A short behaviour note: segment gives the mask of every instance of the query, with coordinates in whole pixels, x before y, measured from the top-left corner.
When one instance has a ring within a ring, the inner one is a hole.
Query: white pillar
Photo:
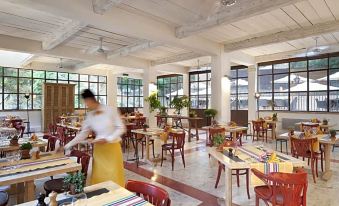
[[[117,75],[112,72],[114,71],[108,71],[107,74],[107,105],[113,107],[117,107]]]
[[[216,109],[218,112],[216,119],[217,121],[226,123],[230,121],[230,78],[229,80],[230,74],[230,61],[225,52],[221,52],[219,56],[212,56],[211,80],[211,108]]]
[[[152,128],[152,127],[156,127],[156,119],[155,114],[156,116],[156,111],[150,113],[149,108],[149,103],[144,100],[149,96],[152,91],[151,90],[155,91],[154,90],[154,85],[156,89],[157,73],[155,68],[150,66],[148,69],[144,69],[143,78],[143,87],[144,101],[143,114],[147,117],[149,126]]]
[[[257,90],[257,86],[256,69],[256,65],[252,65],[248,67],[248,120],[251,121],[256,119],[256,108],[257,110],[256,104],[256,100],[254,95]]]
[[[183,74],[183,95],[189,96],[189,74]],[[185,108],[183,111],[183,115],[188,115],[188,108]]]

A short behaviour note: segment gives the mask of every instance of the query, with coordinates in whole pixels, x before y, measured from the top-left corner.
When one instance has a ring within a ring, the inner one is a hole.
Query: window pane
[[[177,77],[176,75],[175,77],[171,77],[171,83],[177,83],[178,82]]]
[[[57,79],[57,72],[50,71],[46,71],[46,78],[49,79]]]
[[[80,82],[80,92],[82,92],[84,90],[89,88],[88,85],[89,87],[88,82]]]
[[[238,97],[238,109],[241,110],[247,110],[248,108],[248,94],[239,94]]]
[[[128,97],[128,107],[134,107],[134,97]]]
[[[32,79],[28,78],[19,78],[19,93],[32,93]]]
[[[328,102],[327,96],[327,92],[309,92],[309,111],[327,111],[327,100]]]
[[[102,104],[106,105],[107,103],[106,99],[108,98],[105,96],[99,96],[98,99],[98,101]]]
[[[3,89],[3,80],[2,77],[0,77],[0,93],[2,93],[2,89]],[[1,95],[1,94],[0,94]],[[1,102],[0,102],[1,103]]]
[[[74,98],[74,108],[79,108],[79,95],[75,95]]]
[[[199,95],[207,95],[207,83],[205,82],[198,82],[199,86],[199,90],[198,91]]]
[[[190,81],[198,81],[198,74],[190,74]]]
[[[291,62],[290,65],[290,70],[291,72],[306,71],[307,69],[307,62],[305,61],[300,61],[298,62]]]
[[[1,93],[0,94],[0,110],[3,110],[3,102],[2,99],[3,101],[2,97],[3,97]]]
[[[36,94],[42,94],[42,86],[44,82],[44,80],[42,79],[33,79],[33,93]]]
[[[328,94],[330,95],[329,98],[330,99],[329,106],[330,106],[329,108],[330,112],[339,112],[339,91],[332,91]]]
[[[99,83],[99,95],[106,95],[106,83]]]
[[[198,101],[197,96],[190,96],[191,108],[198,108]]]
[[[307,111],[307,92],[296,92],[294,93],[290,93],[290,111]]]
[[[10,110],[14,110],[18,109],[17,106],[17,94],[4,94],[4,109]]]
[[[283,63],[281,64],[275,64],[274,67],[273,73],[285,73],[289,72],[289,63]]]
[[[16,93],[18,92],[17,87],[17,78],[9,77],[4,77],[4,93]],[[6,99],[5,100],[6,102]]]
[[[90,78],[90,82],[98,82],[98,76],[94,75],[91,75]]]
[[[68,73],[63,73],[59,72],[58,75],[58,80],[68,80]]]
[[[74,84],[75,85],[75,89],[74,90],[75,94],[79,94],[79,82],[74,82],[70,81],[69,84]]]
[[[3,76],[3,69],[4,71],[3,67],[0,67],[0,76]]]
[[[45,71],[43,71],[33,70],[33,77],[36,78],[45,78]]]
[[[236,94],[237,92],[237,79],[232,79],[231,82],[231,94]]]
[[[79,75],[78,74],[70,73],[69,76],[69,80],[72,81],[78,81],[79,79]]]
[[[14,68],[4,68],[4,76],[6,76],[17,77],[18,75],[18,69]]]
[[[90,83],[90,89],[96,96],[98,93],[98,83]]]
[[[58,80],[58,83],[61,84],[68,84],[68,81],[66,80]]]
[[[289,87],[289,75],[287,74],[281,74],[279,75],[274,75],[274,92],[287,92]]]
[[[180,75],[178,77],[178,82],[181,83],[183,82],[183,77],[184,76]]]
[[[237,110],[237,95],[235,94],[231,94],[230,99],[231,110]]]
[[[80,74],[80,81],[88,81],[88,75],[86,75]]]
[[[32,70],[19,69],[19,77],[32,77]]]
[[[202,96],[199,96],[198,100],[198,102],[199,100],[198,105],[199,103],[198,108],[202,109],[206,109],[207,107],[207,98]]]
[[[326,91],[328,89],[327,84],[327,82],[321,81],[321,78],[327,75],[327,71],[325,70],[323,71],[321,71],[309,72],[309,91]],[[319,80],[320,78],[320,82]]]
[[[170,77],[166,77],[168,78],[164,78],[164,84],[169,84],[170,82]]]
[[[330,89],[331,90],[339,90],[339,69],[332,69],[331,71],[330,69],[330,74],[329,78],[330,82],[329,81]],[[327,76],[324,77],[319,80],[323,82],[320,83],[326,83],[327,79]]]
[[[27,103],[28,103],[28,109],[32,109],[32,97],[31,95],[29,100],[28,98],[28,101],[27,100],[24,96],[24,94],[19,94],[19,109],[23,110],[27,109]]]
[[[207,80],[207,73],[203,73],[199,74],[199,81],[202,81]]]
[[[99,76],[99,82],[107,83],[106,82],[106,76]]]
[[[259,66],[258,69],[258,74],[261,75],[268,74],[272,74],[272,65],[269,65],[265,66]]]
[[[275,93],[274,96],[274,110],[288,110],[288,103],[289,105],[288,98],[288,93]]]
[[[314,70],[327,69],[328,67],[328,59],[326,58],[322,58],[324,59],[319,59],[309,60],[309,70]]]
[[[294,92],[297,91],[307,91],[307,72],[303,72],[299,73],[291,73],[290,76],[290,91]],[[312,81],[311,79],[310,81]]]
[[[260,98],[259,101],[259,110],[272,110],[272,94],[270,93],[262,93]]]
[[[259,87],[259,92],[271,92],[272,90],[272,75],[267,75],[263,76],[259,76],[258,78],[259,84],[258,83]]]
[[[238,79],[238,83],[237,81],[238,87],[238,93],[248,93],[248,79],[246,78],[245,78]]]
[[[41,109],[42,107],[42,95],[33,95],[33,109]]]
[[[235,79],[236,77],[237,79],[237,71],[238,70],[234,69],[232,71],[231,69],[230,76],[230,77]]]
[[[157,80],[157,84],[160,85],[164,84],[164,78],[158,78]]]
[[[333,69],[339,69],[339,57],[331,57],[329,60],[329,65],[331,69],[335,68]]]
[[[244,77],[248,77],[247,68],[243,69],[238,69],[238,77],[241,77],[239,78]]]

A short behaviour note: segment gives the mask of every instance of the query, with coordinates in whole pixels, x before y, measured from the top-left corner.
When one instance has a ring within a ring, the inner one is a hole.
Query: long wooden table
[[[120,199],[117,199],[122,196],[129,196],[133,195],[133,193],[120,186],[113,182],[109,181],[105,182],[104,182],[86,187],[85,186],[84,190],[86,193],[96,191],[102,189],[107,189],[109,192],[87,199],[87,205],[90,206],[94,206],[109,205],[109,202],[110,203]],[[21,206],[36,206],[37,202],[38,201],[31,201],[18,205]],[[57,201],[63,200],[67,198],[69,198],[63,194],[58,194],[57,199]],[[148,201],[145,205],[144,203],[143,206],[154,206],[150,203]],[[48,196],[45,200],[46,203],[50,202]]]
[[[319,141],[320,144],[324,145],[324,154],[325,164],[325,168],[324,172],[322,176],[322,179],[327,181],[328,180],[330,179],[332,175],[331,166],[331,158],[332,152],[331,150],[333,145],[339,142],[339,135],[336,136],[336,140],[333,140],[329,139],[329,135],[327,134],[321,134],[317,135],[313,135],[312,137],[317,137]],[[289,139],[289,135],[288,133],[284,133],[279,136],[283,138]],[[295,131],[294,134],[295,135],[297,136],[301,134],[303,132],[299,132]]]
[[[239,126],[234,126],[222,125],[218,125],[217,129],[218,128],[225,128],[225,131],[230,133],[231,136],[233,140],[236,140],[237,134],[241,132],[242,134],[245,130],[246,132],[248,129],[247,127]],[[207,137],[209,137],[209,133],[208,132],[210,128],[216,128],[212,126],[205,126],[200,129],[207,131],[206,132],[206,145],[208,145],[209,138]]]
[[[236,161],[225,155],[214,147],[208,147],[207,149],[208,153],[223,164],[225,165],[225,206],[232,206],[232,169],[248,169],[250,168],[250,164],[246,161]],[[292,157],[284,154],[282,153],[276,152],[277,155],[287,159],[293,164],[293,167],[301,167],[305,166],[305,162],[301,160]]]
[[[203,119],[204,118],[197,117],[193,117],[177,115],[156,115],[155,117],[161,118],[165,119],[165,124],[167,124],[167,119],[170,118],[176,120],[175,125],[175,127],[179,128],[184,129],[182,125],[181,120],[186,119],[187,119],[189,124],[188,133],[189,134],[188,138],[188,142],[191,142],[191,138],[195,136],[197,140],[199,140],[198,121]],[[195,131],[195,134],[192,134],[191,131],[193,127]]]
[[[47,177],[70,172],[75,172],[81,170],[81,165],[77,163],[70,158],[66,157],[62,154],[57,154],[50,153],[46,154],[42,154],[41,159],[37,160],[20,160],[18,163],[20,167],[12,171],[3,168],[9,165],[9,162],[0,162],[0,186],[12,185],[17,192],[17,203],[20,203],[33,200],[35,199],[35,189],[34,180]],[[54,166],[50,165],[46,167],[47,164],[54,164]],[[29,165],[33,163],[35,165]],[[57,162],[60,161],[60,164]]]

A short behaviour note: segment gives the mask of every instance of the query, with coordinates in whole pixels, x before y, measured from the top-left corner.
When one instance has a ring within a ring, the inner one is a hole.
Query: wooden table
[[[35,199],[35,189],[34,180],[38,179],[52,176],[69,172],[75,172],[81,170],[81,165],[72,160],[68,157],[64,157],[64,155],[62,154],[55,155],[57,154],[48,153],[50,154],[42,154],[41,159],[37,160],[20,160],[18,164],[32,163],[36,163],[36,168],[40,167],[41,169],[34,170],[23,172],[16,174],[1,174],[1,169],[0,172],[0,186],[13,185],[14,189],[17,190],[17,203],[22,203],[27,201],[31,201]],[[42,167],[48,163],[42,161],[54,160],[52,162],[57,162],[60,158],[64,158],[66,162],[69,159],[69,163],[51,167],[47,168]],[[17,170],[24,171],[27,167],[27,171],[29,166],[23,165]],[[8,162],[0,162],[0,168],[8,165]],[[7,171],[2,171],[4,173]]]
[[[301,124],[312,125],[319,125],[319,127],[320,127],[322,131],[327,132],[328,132],[329,129],[334,127],[335,126],[336,126],[335,122],[334,124],[330,123],[332,124],[327,124],[325,125],[321,123],[307,122],[298,122],[294,124],[300,127],[301,130]]]
[[[218,125],[217,129],[218,128],[225,128],[225,131],[230,133],[231,136],[234,141],[236,140],[237,135],[239,132],[243,133],[243,131],[247,131],[248,129],[248,127],[240,126],[234,126],[222,125]],[[209,136],[208,132],[210,128],[216,128],[212,126],[205,126],[201,128],[201,129],[206,131],[206,146],[209,142],[209,140],[208,136]]]
[[[24,143],[29,142],[31,143],[33,147],[37,147],[42,148],[43,146],[43,148],[47,146],[47,142],[39,138],[38,141],[31,141],[30,138],[19,138],[19,145],[17,146],[10,146],[10,141],[9,139],[3,140],[2,138],[0,145],[0,151],[3,152],[12,151],[16,151],[20,149],[20,145]],[[43,149],[42,151],[44,151]]]
[[[112,202],[118,200],[116,194],[121,194],[121,193],[129,195],[132,195],[133,193],[120,186],[113,182],[109,181],[105,182],[104,182],[86,187],[85,186],[84,190],[86,193],[94,191],[105,188],[106,189],[110,191],[111,195],[111,199],[106,200],[109,202]],[[107,205],[107,202],[106,204],[102,202],[102,200],[101,196],[95,196],[87,200],[88,205],[94,205],[98,206],[103,205]],[[19,206],[36,206],[37,202],[38,201],[30,201],[32,202],[28,202],[18,205]],[[57,202],[58,201],[68,198],[68,197],[63,194],[58,194],[57,198]],[[49,203],[49,199],[48,196],[45,200],[46,203]],[[152,206],[151,202],[144,205],[145,206]]]
[[[63,127],[68,129],[76,131],[80,131],[81,129],[81,127],[71,126],[73,125],[62,124],[58,123],[57,126]]]
[[[332,152],[331,150],[334,144],[338,143],[339,141],[339,135],[336,136],[336,140],[332,141],[332,140],[328,138],[330,136],[327,134],[321,134],[319,135],[314,135],[311,137],[317,137],[319,141],[320,144],[324,145],[324,152],[325,164],[325,168],[324,172],[322,176],[322,179],[326,181],[330,179],[332,175],[331,166],[331,156]],[[289,139],[289,135],[288,133],[284,133],[280,135],[280,137],[287,138]],[[297,136],[301,134],[302,132],[295,131],[294,134],[295,135]]]
[[[169,118],[173,119],[177,119],[178,120],[176,123],[175,127],[179,128],[184,129],[181,122],[182,119],[187,119],[189,124],[188,133],[189,134],[188,138],[188,142],[191,142],[191,138],[195,136],[198,141],[199,139],[198,122],[198,121],[203,119],[204,118],[197,117],[193,117],[177,115],[158,115],[154,116],[157,117],[165,119],[165,124],[167,124],[167,119]],[[191,131],[193,127],[195,130],[195,134],[192,134]]]
[[[277,121],[271,120],[265,120],[266,123],[271,125],[271,130],[272,128],[271,132],[272,130],[271,136],[272,134],[272,140],[276,139],[276,133]]]
[[[222,153],[218,151],[217,151],[215,147],[208,147],[207,149],[208,153],[223,164],[225,165],[225,206],[232,206],[232,169],[247,169],[251,168],[249,163],[244,161],[244,162],[235,161],[230,158]],[[301,160],[292,157],[284,154],[282,153],[276,152],[276,154],[285,158],[288,158],[289,160],[293,165],[293,167],[301,167],[305,166],[305,162]]]

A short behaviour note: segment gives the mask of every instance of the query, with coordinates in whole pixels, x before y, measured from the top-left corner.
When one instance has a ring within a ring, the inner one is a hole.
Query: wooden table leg
[[[191,120],[188,120],[189,124],[188,135],[188,142],[191,142],[191,136],[192,138],[191,129]]]
[[[232,206],[232,170],[226,167],[225,170],[225,187],[226,185],[225,191],[226,189],[225,194],[225,206]]]
[[[331,178],[332,174],[332,172],[330,168],[331,161],[330,163],[331,155],[331,146],[333,145],[329,144],[324,144],[324,148],[325,164],[325,169],[324,173],[322,177],[323,180],[327,181]]]
[[[35,187],[33,179],[32,181],[29,181],[25,182],[25,190],[24,195],[25,193],[24,197],[25,195],[25,202],[27,202],[35,200]]]
[[[149,143],[150,136],[149,135],[145,135],[146,139],[146,160],[150,160],[150,156]]]
[[[194,120],[195,122],[196,138],[196,140],[199,140],[199,134],[198,127],[197,120]]]
[[[25,184],[23,183],[18,183],[17,186],[17,195],[16,193],[17,197],[17,204],[19,204],[25,202],[25,193],[24,195],[25,191]]]

